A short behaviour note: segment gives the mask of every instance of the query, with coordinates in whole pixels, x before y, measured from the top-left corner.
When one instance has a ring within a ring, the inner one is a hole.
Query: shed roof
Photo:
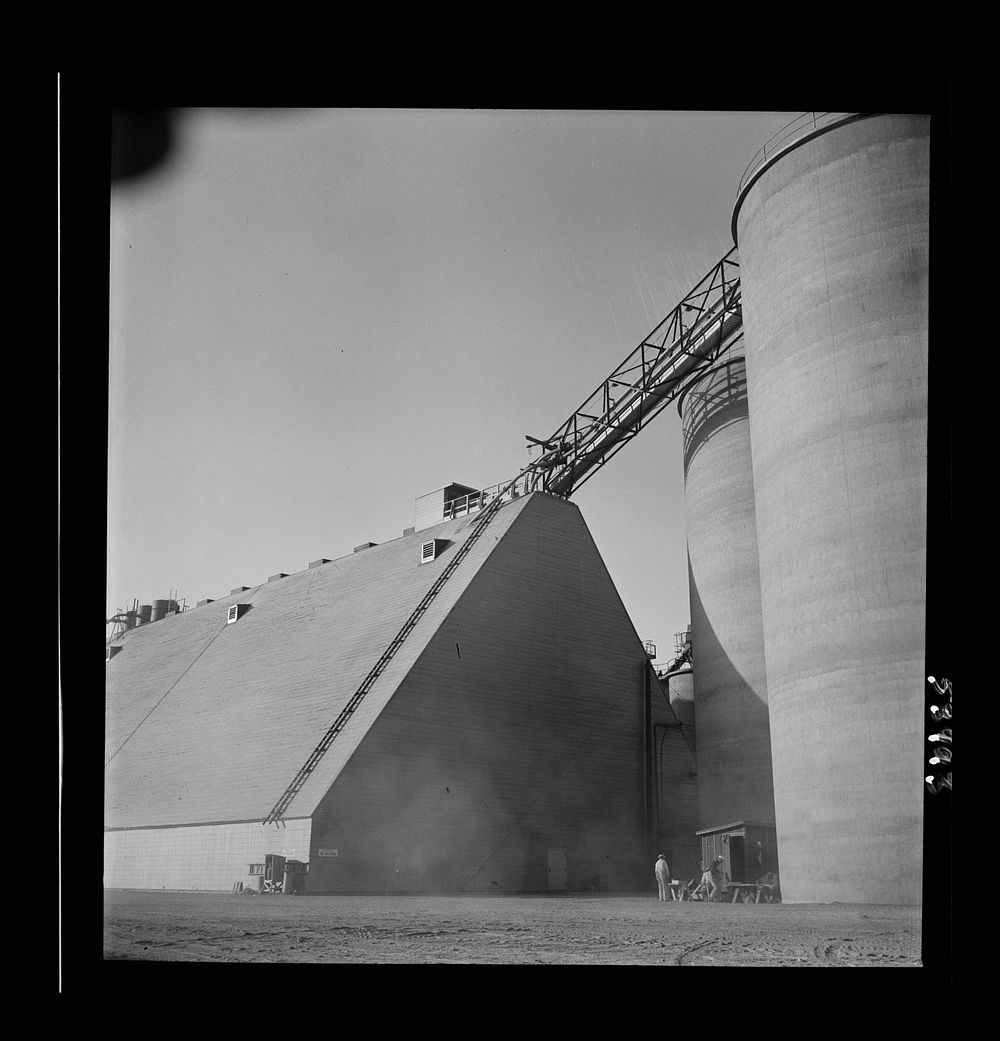
[[[721,825],[699,830],[695,834],[699,836],[707,834],[719,833],[731,831],[735,829],[748,827],[755,828],[774,829],[776,824],[741,820],[733,823]]]

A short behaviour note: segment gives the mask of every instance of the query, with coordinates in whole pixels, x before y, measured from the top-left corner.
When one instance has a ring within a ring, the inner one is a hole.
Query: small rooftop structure
[[[414,531],[420,531],[438,524],[447,519],[451,519],[479,509],[481,497],[479,489],[459,484],[453,483],[415,498],[415,518]]]

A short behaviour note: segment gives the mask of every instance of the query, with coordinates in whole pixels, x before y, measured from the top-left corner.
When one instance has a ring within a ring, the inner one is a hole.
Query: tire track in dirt
[[[184,937],[170,940],[147,939],[131,938],[132,943],[143,948],[185,945],[192,943],[209,944],[220,941],[241,941],[249,937],[271,936],[269,937],[284,936],[283,931],[266,930],[268,931],[253,932],[245,931],[238,933],[232,932],[215,936]]]
[[[768,908],[665,905],[631,896],[594,899],[453,898],[311,897],[286,903],[240,900],[232,895],[110,891],[106,895],[104,943],[105,959],[340,963],[635,964],[697,966],[903,967],[920,965],[919,911],[895,908],[805,906]]]
[[[690,962],[685,961],[697,951],[710,946],[716,942],[715,938],[710,938],[688,947],[675,957],[675,964],[679,966],[686,966],[690,967]]]
[[[832,938],[815,946],[813,950],[816,957],[824,966],[843,967],[888,967],[919,966],[920,960],[909,955],[891,950],[894,938],[890,933],[866,939],[857,939],[852,937]]]

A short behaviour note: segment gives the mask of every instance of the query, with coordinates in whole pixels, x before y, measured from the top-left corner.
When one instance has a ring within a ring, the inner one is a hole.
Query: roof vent
[[[197,606],[199,607],[204,606],[210,603],[214,602],[214,599],[209,598],[198,601]]]
[[[285,577],[288,577],[288,573],[279,573],[268,577],[268,583],[279,580]]]
[[[378,544],[371,542],[367,542],[357,546],[353,548],[353,552],[356,553],[377,546]]]
[[[251,605],[249,604],[234,604],[229,607],[227,614],[227,625],[236,621],[248,611]]]
[[[106,664],[110,662],[115,655],[123,649],[121,646],[106,646]]]
[[[247,591],[251,587],[241,586],[232,589],[230,595],[232,595]]]
[[[331,561],[329,558],[321,558],[308,564],[308,568],[314,568],[322,565]]]
[[[421,545],[421,555],[420,562],[421,564],[432,561],[450,544],[450,540],[444,539],[433,539],[426,542]]]

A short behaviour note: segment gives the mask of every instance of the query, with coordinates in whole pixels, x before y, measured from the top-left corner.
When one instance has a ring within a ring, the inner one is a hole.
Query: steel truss
[[[520,493],[540,490],[568,498],[628,443],[643,427],[742,336],[742,317],[739,269],[735,248],[725,255],[550,437],[540,440],[526,435],[528,441],[542,448],[542,455],[530,464],[512,482]]]

